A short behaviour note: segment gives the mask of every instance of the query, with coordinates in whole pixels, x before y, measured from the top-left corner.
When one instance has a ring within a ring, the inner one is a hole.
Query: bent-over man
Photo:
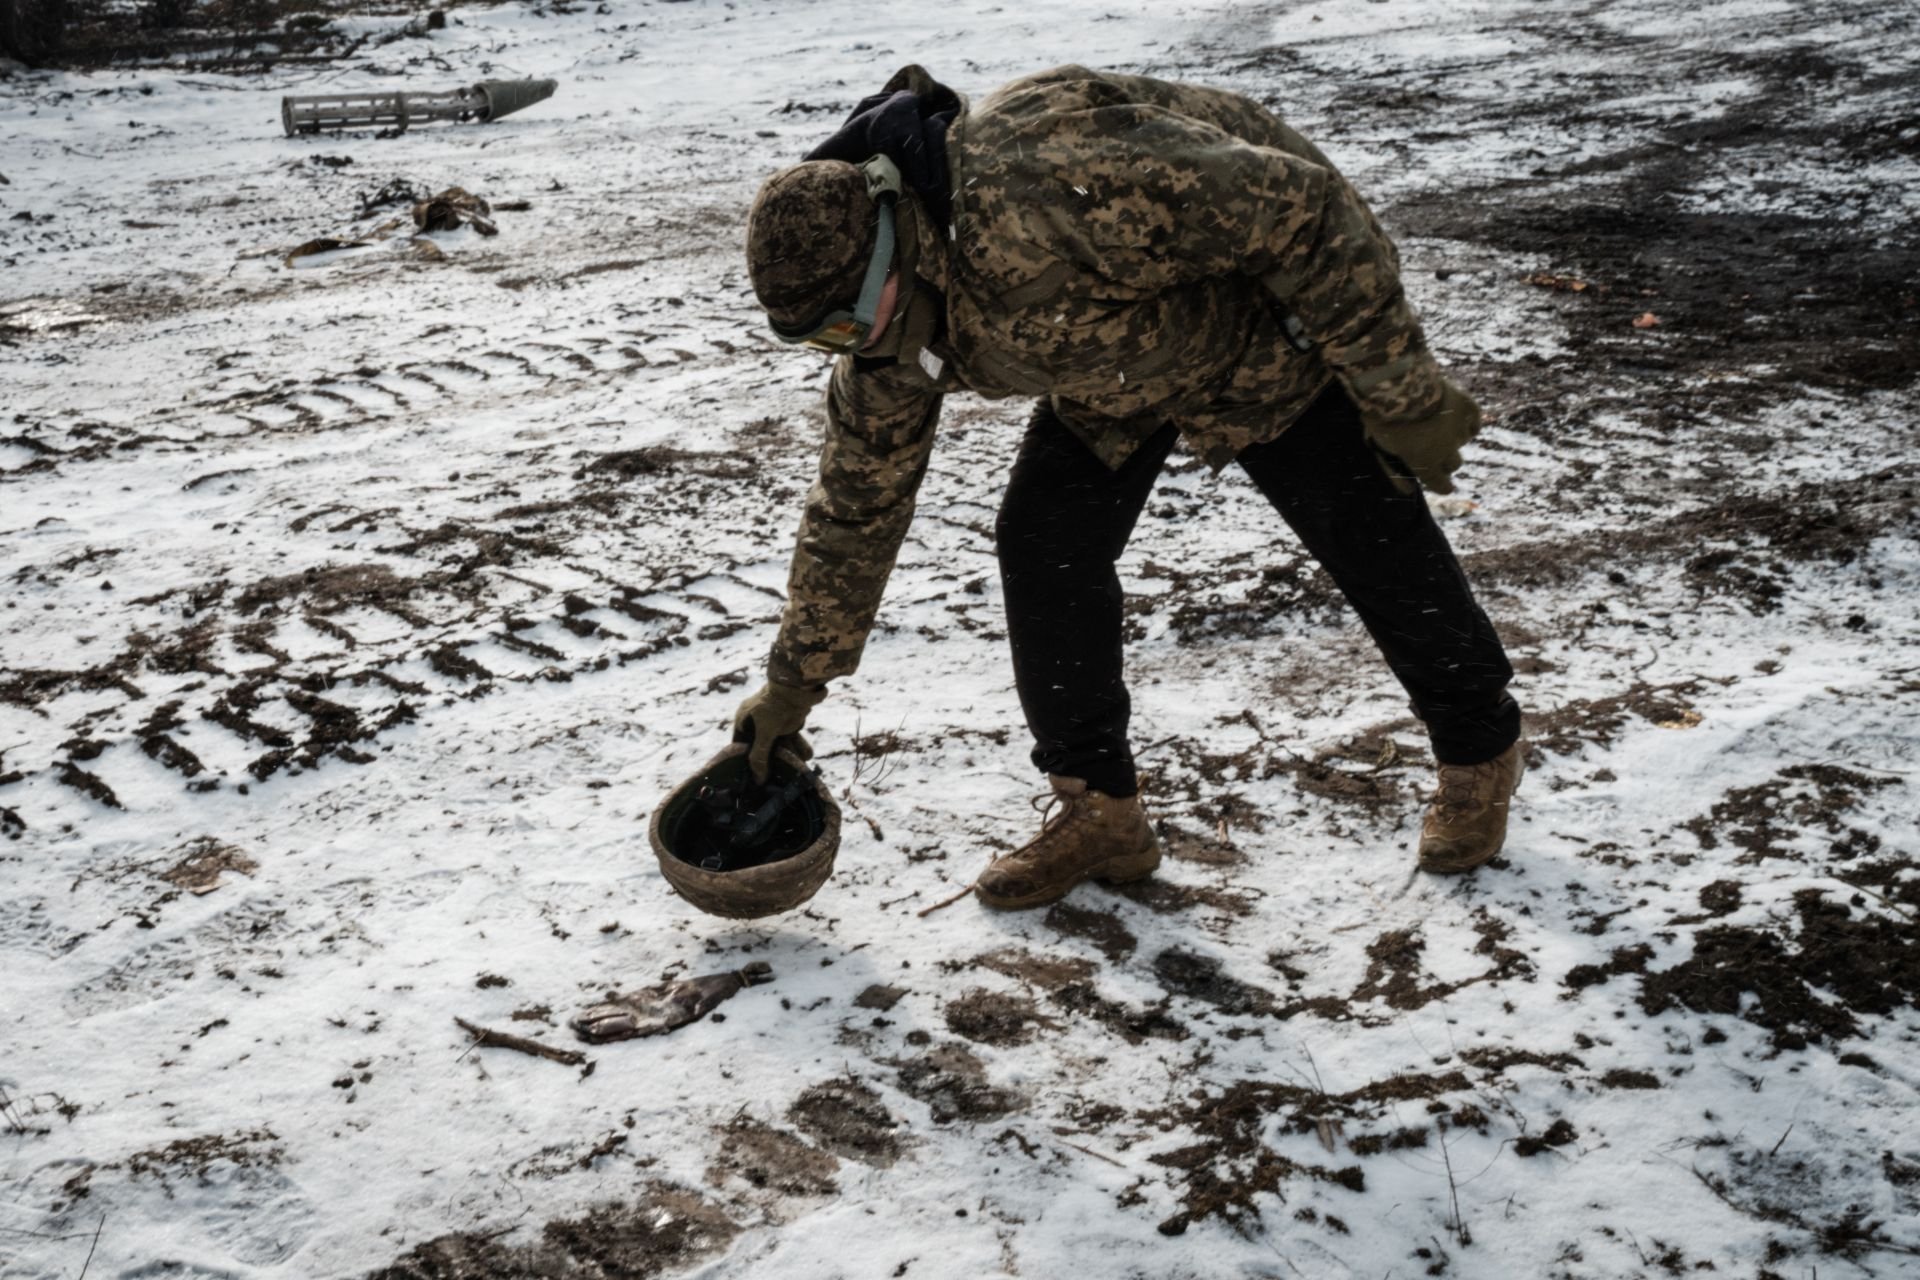
[[[1354,189],[1312,144],[1252,100],[1222,90],[1065,66],[1009,83],[974,106],[916,66],[903,69],[801,163],[769,178],[750,211],[750,280],[777,336],[834,354],[819,475],[807,501],[766,684],[741,706],[735,725],[761,775],[775,742],[797,734],[832,682],[854,672],[911,517],[946,393],[1035,400],[999,512],[996,535],[1017,691],[1057,805],[1033,842],[995,861],[975,885],[987,905],[1015,909],[1054,901],[1082,880],[1147,876],[1162,856],[1138,797],[1122,659],[1122,589],[1114,568],[1168,454],[1181,439],[1216,471],[1235,462],[1271,502],[1357,611],[1429,732],[1440,783],[1423,821],[1418,862],[1430,872],[1466,872],[1500,851],[1523,756],[1509,663],[1419,488],[1446,493],[1481,413],[1439,370],[1401,285],[1396,249]]]

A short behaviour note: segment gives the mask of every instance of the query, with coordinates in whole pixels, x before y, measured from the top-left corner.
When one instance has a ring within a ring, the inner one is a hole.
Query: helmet
[[[778,171],[762,187],[749,213],[747,240],[748,270],[757,298],[776,327],[804,325],[836,305],[851,305],[860,293],[877,233],[877,214],[861,168],[841,161],[810,161]]]
[[[707,914],[748,920],[791,910],[809,901],[830,875],[840,839],[840,813],[824,782],[792,751],[781,747],[772,754],[766,791],[747,790],[751,781],[747,758],[749,743],[730,743],[662,801],[650,818],[649,839],[663,874],[682,897]],[[715,811],[745,793],[765,812],[763,797],[780,796],[781,802],[763,834],[742,851],[731,846],[723,818],[716,822]]]

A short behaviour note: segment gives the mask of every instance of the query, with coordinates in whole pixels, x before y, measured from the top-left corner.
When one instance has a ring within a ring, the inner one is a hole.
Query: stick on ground
[[[479,1046],[504,1048],[548,1059],[568,1066],[578,1066],[586,1061],[586,1055],[578,1051],[554,1047],[528,1038],[487,1029],[456,1016],[454,1020],[459,1027],[474,1037],[474,1043]]]

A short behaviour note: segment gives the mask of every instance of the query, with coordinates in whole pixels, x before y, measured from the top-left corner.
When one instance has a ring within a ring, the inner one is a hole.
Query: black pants
[[[1501,754],[1519,735],[1520,709],[1505,690],[1513,674],[1500,642],[1420,494],[1401,495],[1382,474],[1364,440],[1353,403],[1336,384],[1277,440],[1244,450],[1237,460],[1358,612],[1428,729],[1435,755],[1442,763],[1473,764]],[[1085,779],[1092,788],[1119,796],[1133,795],[1138,787],[1127,732],[1130,702],[1122,674],[1122,590],[1115,567],[1178,434],[1170,425],[1148,440],[1116,471],[1095,458],[1043,401],[1036,409],[1014,465],[997,521],[997,542],[1018,693],[1036,743],[1032,759],[1042,771]]]

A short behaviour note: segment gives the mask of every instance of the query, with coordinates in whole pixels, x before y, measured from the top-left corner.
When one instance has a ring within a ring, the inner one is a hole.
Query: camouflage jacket
[[[1334,377],[1369,418],[1382,422],[1416,421],[1439,401],[1441,378],[1399,284],[1397,252],[1362,200],[1319,150],[1255,102],[1227,91],[1066,66],[1014,81],[959,114],[946,136],[953,197],[952,225],[936,228],[911,198],[901,208],[903,263],[917,287],[880,342],[880,356],[842,357],[831,375],[819,476],[808,496],[769,675],[780,682],[814,687],[855,670],[912,513],[945,392],[1050,397],[1062,420],[1110,467],[1169,421],[1215,470],[1247,446],[1279,435]],[[934,84],[919,67],[905,68],[886,87],[926,92]]]

